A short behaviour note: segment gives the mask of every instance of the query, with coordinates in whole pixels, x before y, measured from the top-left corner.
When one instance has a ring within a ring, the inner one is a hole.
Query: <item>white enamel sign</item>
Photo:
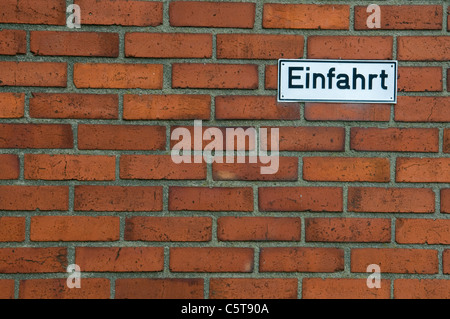
[[[397,61],[369,60],[315,60],[299,59],[295,60],[282,59],[278,60],[278,102],[325,102],[368,103],[397,103]]]

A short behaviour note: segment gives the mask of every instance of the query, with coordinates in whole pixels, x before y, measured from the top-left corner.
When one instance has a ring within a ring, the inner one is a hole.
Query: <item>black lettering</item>
[[[351,89],[349,83],[349,76],[346,74],[339,74],[337,77],[338,81],[337,83],[337,87],[340,89]],[[338,80],[342,78],[345,80]]]
[[[317,87],[317,79],[320,77],[322,80],[322,89],[325,89],[325,76],[323,74],[319,73],[313,73],[313,89],[316,89]]]
[[[369,74],[369,90],[372,90],[373,88],[373,79],[377,78],[379,76],[375,74]]]
[[[295,76],[292,74],[294,70],[295,71],[302,71],[305,69],[302,67],[289,67],[288,70],[288,87],[291,88],[298,88],[302,89],[303,87],[303,85],[295,85],[291,82],[294,80],[301,79],[301,76]]]
[[[332,81],[333,77],[335,77],[334,71],[337,69],[334,68],[330,68],[328,74],[327,73],[328,80],[328,84],[329,82],[328,87],[330,89],[332,89]]]
[[[357,68],[353,68],[353,90],[356,90],[357,88],[357,79],[360,79],[361,81],[361,89],[364,90],[365,88],[365,78],[362,74],[358,74],[357,72]]]
[[[387,85],[386,87],[385,81],[388,76],[385,71],[386,70],[382,70],[381,75],[380,73],[381,83],[381,88],[385,90],[387,90]]]

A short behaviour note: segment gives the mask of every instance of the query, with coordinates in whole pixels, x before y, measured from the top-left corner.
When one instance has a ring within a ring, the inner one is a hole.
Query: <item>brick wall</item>
[[[450,44],[447,1],[381,1],[381,29],[369,29],[366,24],[368,1],[243,1],[239,2],[103,0],[1,0],[0,13],[0,298],[450,298],[450,100],[449,93]],[[398,104],[276,103],[277,58],[364,59],[399,59]],[[170,156],[172,131],[179,126],[192,129],[195,120],[202,120],[205,127],[261,127],[280,128],[280,169],[275,175],[260,175],[260,164],[174,163]],[[66,28],[66,7],[73,3],[81,5],[81,29]],[[369,289],[366,284],[368,264],[380,265],[382,276],[381,289]],[[77,263],[82,270],[81,288],[68,289],[66,266]]]

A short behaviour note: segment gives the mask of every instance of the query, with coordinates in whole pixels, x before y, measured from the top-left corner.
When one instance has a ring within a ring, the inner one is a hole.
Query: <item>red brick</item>
[[[165,127],[161,126],[127,125],[90,125],[80,124],[78,127],[78,145],[79,149],[98,150],[161,150],[165,149],[166,132]]]
[[[55,272],[65,273],[67,265],[67,248],[57,247],[53,248],[0,248],[0,272],[4,274],[29,273],[57,273]]]
[[[166,279],[130,278],[124,279],[117,279],[115,289],[115,298],[118,299],[203,299],[204,295],[203,291],[204,287],[204,280],[192,278],[186,279],[171,278]]]
[[[218,187],[214,188],[202,187],[169,187],[169,210],[174,211],[242,211],[249,212],[253,211],[253,192],[252,188],[228,187]]]
[[[450,131],[449,129],[445,129],[444,132],[443,148],[443,152],[446,153],[450,153]]]
[[[187,120],[191,119],[206,120],[210,119],[211,105],[211,97],[207,95],[130,95],[124,95],[123,118],[126,120],[180,120],[184,119]]]
[[[19,86],[42,87],[67,87],[67,63],[47,62],[20,62],[4,61],[0,63],[0,87],[5,86]]]
[[[351,272],[358,272],[365,273],[369,265],[374,264],[378,265],[383,273],[431,274],[435,274],[438,273],[439,266],[438,259],[438,253],[436,250],[424,249],[401,249],[391,248],[381,249],[375,248],[364,248],[358,249],[354,248],[351,252]]]
[[[172,66],[172,88],[199,88],[222,89],[258,89],[258,65],[240,64],[186,64],[174,63]]]
[[[4,279],[0,280],[0,299],[4,300],[5,299],[14,299],[15,293],[15,281],[13,280],[7,279]]]
[[[244,278],[211,278],[210,282],[209,295],[210,299],[297,299],[297,292],[298,280],[295,278]]]
[[[254,264],[254,251],[250,248],[236,248],[214,247],[202,247],[198,248],[192,247],[172,247],[170,250],[170,271],[175,272],[252,272]]]
[[[263,19],[263,28],[290,29],[326,29],[349,30],[349,15],[350,11],[348,5],[335,5],[293,4],[277,4],[270,3],[264,4]]]
[[[439,129],[413,128],[351,128],[351,137],[350,146],[352,150],[363,151],[374,151],[397,152],[439,152]]]
[[[75,262],[83,271],[94,272],[149,272],[162,271],[164,268],[164,247],[77,247],[75,253]]]
[[[244,34],[219,34],[217,37],[217,58],[222,59],[268,59],[291,58],[298,58],[303,57],[304,37],[299,35],[280,35]]]
[[[0,23],[36,24],[55,25],[66,25],[66,2],[63,0],[2,0],[2,10],[0,13]]]
[[[125,240],[131,241],[182,242],[206,242],[212,240],[212,219],[209,217],[149,217],[132,217],[126,219],[125,232]]]
[[[324,187],[260,187],[258,196],[259,200],[259,207],[260,211],[310,211],[319,212],[324,211],[335,212],[339,212],[343,210],[343,195],[342,188]]]
[[[92,56],[103,57],[119,57],[119,33],[81,32],[42,31],[32,31],[31,34],[30,47],[30,51],[37,56],[84,56],[88,57]]]
[[[19,296],[20,299],[110,299],[110,280],[101,278],[81,278],[81,289],[74,288],[72,289],[68,288],[67,283],[67,279],[29,279],[20,281]]]
[[[125,53],[126,57],[159,58],[212,58],[212,35],[210,34],[167,33],[126,33],[125,38]]]
[[[25,54],[27,49],[26,31],[22,30],[0,30],[0,55],[10,55]]]
[[[218,220],[217,232],[218,240],[223,241],[301,241],[301,218],[295,218],[263,217],[233,217],[220,217]]]
[[[105,0],[74,0],[74,3],[79,5],[82,9],[81,18],[81,24],[83,25],[87,24],[100,25],[138,26],[142,27],[155,26],[161,25],[163,21],[163,3],[158,1],[148,1],[118,0],[113,1]]]
[[[136,88],[145,89],[162,89],[163,83],[163,65],[159,64],[106,64],[84,63],[76,63],[74,66],[74,83],[77,88],[99,88],[124,89],[128,88],[132,89]]]
[[[63,211],[68,210],[69,192],[69,188],[66,186],[14,186],[2,185],[0,188],[0,210],[10,210],[17,211],[15,210],[32,211],[36,210],[47,211],[53,211],[58,210]]]
[[[317,248],[295,247],[272,247],[268,248],[261,248],[259,266],[259,271],[262,272],[338,272],[344,270],[344,252],[342,249],[332,248]]]
[[[118,95],[112,94],[75,94],[71,93],[67,94],[43,93],[34,93],[30,101],[30,116],[34,118],[69,119],[118,119],[118,103],[119,105]]]
[[[366,243],[375,242],[390,242],[391,238],[391,219],[347,218],[308,218],[305,220],[306,242],[362,242]]]
[[[265,68],[265,89],[277,90],[278,86],[278,66],[276,65],[266,65]]]
[[[367,212],[406,213],[433,213],[435,209],[435,194],[431,189],[415,188],[376,188],[354,187],[350,187],[348,191],[348,210],[355,212]]]
[[[446,61],[450,60],[450,50],[448,49],[450,46],[450,36],[417,37],[413,36],[406,37],[398,37],[398,52],[397,56],[398,60],[413,61]]]
[[[442,6],[438,5],[381,5],[380,7],[381,13],[380,28],[373,29],[369,29],[366,22],[368,17],[374,12],[367,12],[367,6],[355,6],[355,30],[375,30],[379,29],[384,30],[441,30],[443,13]]]
[[[258,120],[300,120],[300,108],[298,103],[278,103],[276,97],[272,96],[219,96],[215,98],[215,113],[216,119],[227,120],[241,119]]]
[[[448,189],[441,189],[440,195],[441,199],[441,212],[450,214],[450,189],[446,188]]]
[[[450,274],[450,249],[445,249],[443,253],[443,273],[446,274]]]
[[[396,173],[396,182],[424,182],[429,183],[433,182],[440,183],[450,183],[450,158],[397,158]]]
[[[119,217],[111,217],[103,216],[99,217],[77,216],[33,216],[31,220],[30,237],[31,241],[119,241],[120,223]]]
[[[9,93],[5,92],[0,94],[0,118],[21,118],[24,116],[25,94],[23,93]]]
[[[390,182],[390,163],[389,159],[383,158],[370,158],[316,157],[303,157],[303,179],[309,181],[325,181],[368,182]]]
[[[344,151],[345,145],[345,129],[342,127],[279,127],[279,151]]]
[[[17,155],[9,154],[0,154],[0,180],[14,179],[18,179],[19,178],[20,170],[20,166],[19,159]]]
[[[317,36],[310,36],[308,39],[308,58],[313,59],[381,59],[390,60],[393,56],[393,38],[389,36]]]
[[[122,212],[161,211],[163,206],[162,199],[162,187],[142,186],[132,186],[128,187],[114,186],[84,186],[75,186],[75,196],[74,209],[77,211],[107,211]]]
[[[390,280],[381,279],[381,289],[372,289],[367,287],[367,279],[339,278],[304,278],[302,286],[302,298],[305,299],[390,299]]]
[[[25,218],[21,217],[0,217],[0,242],[23,242],[25,239]]]
[[[262,174],[261,169],[266,166],[268,170],[270,165],[261,163],[261,158],[258,159],[258,163],[249,163],[249,159],[246,159],[246,163],[222,163],[213,163],[212,167],[213,179],[216,180],[240,180],[251,181],[255,180],[274,181],[280,180],[289,181],[294,181],[298,180],[298,158],[294,157],[278,157],[278,166],[270,169],[270,174]]]
[[[409,96],[398,96],[398,102],[395,106],[395,121],[400,122],[450,122],[450,97],[444,97]]]
[[[435,244],[450,244],[450,220],[442,219],[438,220],[424,219],[396,219],[396,242],[402,244],[426,244],[430,245]]]
[[[394,282],[394,299],[446,299],[450,296],[450,281],[443,279],[396,279]]]
[[[170,3],[169,11],[170,19],[170,25],[178,27],[184,26],[191,27],[216,27],[223,28],[227,27],[232,28],[253,28],[255,19],[255,3],[221,2],[187,1],[174,1]]]
[[[324,103],[305,103],[305,119],[309,121],[389,121],[391,109],[390,105],[384,104],[346,104]]]
[[[183,180],[187,179],[194,180],[206,180],[206,163],[183,163],[177,164],[173,162],[170,155],[122,155],[120,159],[120,179],[167,180]]]
[[[439,92],[443,90],[442,73],[442,67],[398,67],[398,92]]]
[[[24,174],[25,179],[56,180],[73,180],[86,181],[107,180],[111,181],[115,180],[115,156],[85,155],[57,155],[35,154],[25,154]]]
[[[61,148],[66,149],[73,148],[73,134],[71,125],[61,124],[0,124],[0,136],[3,136],[0,140],[0,148],[18,148],[22,149],[31,148],[41,148],[46,149]]]

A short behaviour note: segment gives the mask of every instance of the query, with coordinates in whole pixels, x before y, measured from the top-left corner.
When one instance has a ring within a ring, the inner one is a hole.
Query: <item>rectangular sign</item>
[[[368,103],[397,103],[397,61],[369,60],[337,60],[279,59],[278,64],[278,102],[325,102]]]

